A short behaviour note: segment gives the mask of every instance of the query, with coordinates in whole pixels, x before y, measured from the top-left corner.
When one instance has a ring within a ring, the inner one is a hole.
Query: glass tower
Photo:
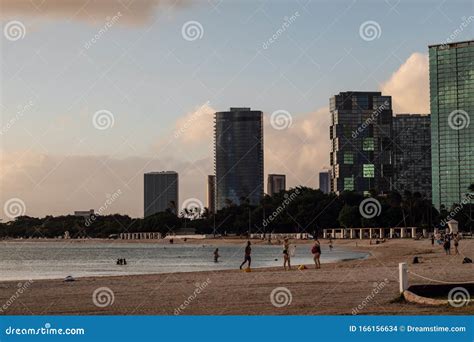
[[[410,114],[397,114],[393,119],[393,140],[394,144],[393,151],[393,165],[394,171],[393,184],[393,188],[401,194],[407,191],[414,193],[419,193],[427,198],[431,198],[432,184],[431,179],[432,175],[431,166],[431,138],[430,115]]]
[[[263,144],[263,113],[246,108],[230,108],[229,112],[215,112],[215,164],[216,186],[216,211],[232,204],[236,205],[247,202],[252,205],[258,205],[263,197],[264,189]]]
[[[430,86],[432,157],[432,189],[433,203],[438,210],[443,205],[447,210],[455,203],[460,204],[466,197],[469,185],[474,183],[474,122],[470,122],[474,115],[474,41],[460,42],[429,46]]]
[[[331,192],[340,193],[344,191],[354,191],[367,195],[372,190],[379,193],[385,193],[391,189],[392,173],[392,105],[390,96],[384,96],[379,92],[342,92],[330,98],[331,124],[330,128],[331,150],[330,154],[331,174]]]

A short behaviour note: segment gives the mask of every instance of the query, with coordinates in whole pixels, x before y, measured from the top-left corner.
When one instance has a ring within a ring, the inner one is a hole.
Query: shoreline
[[[234,264],[228,268],[211,270],[207,269],[192,271],[160,272],[151,272],[120,274],[115,275],[105,274],[97,274],[74,276],[75,281],[91,278],[118,277],[139,276],[167,275],[189,273],[214,272],[235,271],[238,267],[239,260]],[[351,258],[343,257],[339,259],[332,258],[327,260],[321,260],[321,264],[327,265],[332,264],[358,260],[364,260],[369,258],[373,255],[369,250],[357,248],[353,246],[347,246],[340,244],[340,249],[346,252],[361,253],[366,253],[362,256],[355,256]],[[233,239],[226,240],[206,239],[205,241],[201,240],[193,241],[196,243],[189,243],[189,239],[186,243],[181,242],[169,246],[196,245],[210,245],[218,247],[228,245],[236,245],[245,244],[246,239],[237,240]],[[0,279],[0,283],[12,282],[37,281],[55,280],[64,281],[65,276],[57,277],[34,278]],[[263,270],[278,270],[281,266],[262,266],[251,268],[256,272]],[[291,244],[299,246],[312,244],[312,240],[292,240]],[[280,246],[280,244],[276,244],[268,245],[265,240],[260,243],[254,243],[261,240],[254,240],[252,245],[272,246]],[[61,242],[70,243],[66,240],[60,240],[51,239],[42,241],[46,243]],[[95,239],[89,242],[92,244],[101,243],[108,241],[108,239]],[[310,267],[314,264],[309,264],[304,263],[305,267]],[[125,240],[127,245],[133,241]],[[301,264],[293,265],[294,269]],[[27,241],[31,243],[36,243],[36,241]],[[336,247],[339,244],[333,243]],[[10,240],[12,243],[17,241]],[[168,246],[169,242],[164,245]],[[135,240],[136,243],[141,243]],[[163,243],[158,244],[163,246]]]
[[[257,268],[248,273],[233,269],[227,270],[120,276],[85,277],[73,282],[66,282],[51,279],[33,281],[29,288],[3,312],[9,315],[103,315],[173,315],[176,308],[180,308],[194,292],[198,285],[206,282],[206,288],[179,312],[184,315],[319,315],[348,314],[377,315],[427,315],[436,314],[457,315],[474,314],[474,304],[457,308],[449,306],[433,307],[406,303],[400,300],[398,288],[398,262],[408,262],[410,285],[429,283],[416,275],[428,277],[439,281],[460,282],[474,282],[474,264],[462,264],[463,255],[473,258],[474,240],[461,240],[460,247],[461,256],[446,256],[439,245],[432,247],[429,240],[390,240],[380,245],[369,245],[368,241],[358,241],[358,246],[353,246],[354,241],[334,240],[335,246],[351,248],[356,251],[366,251],[370,253],[368,258],[323,264],[321,269],[313,269],[284,271],[282,267]],[[291,301],[287,306],[275,307],[271,301],[271,291],[283,288],[289,290]],[[0,303],[6,303],[19,287],[16,281],[1,281],[0,286]],[[94,292],[105,288],[111,291],[113,299],[111,304],[103,307],[95,306],[93,299]],[[421,257],[422,262],[416,265],[411,262],[415,255]]]

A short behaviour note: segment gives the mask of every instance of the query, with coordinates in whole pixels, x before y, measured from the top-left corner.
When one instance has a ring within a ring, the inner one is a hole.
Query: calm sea
[[[243,260],[243,253],[245,245],[191,244],[168,245],[147,243],[85,242],[0,242],[0,280],[52,279],[70,276],[76,277],[166,273],[232,269],[237,269]],[[252,245],[252,268],[282,266],[282,246]],[[366,253],[349,251],[335,247],[331,252],[327,246],[323,246],[321,261],[325,263],[347,259],[355,259],[368,257]],[[294,255],[291,259],[292,265],[307,264],[313,263],[310,245],[296,245]],[[221,257],[218,263],[213,263],[213,252],[217,246]],[[124,266],[115,265],[118,258],[126,258],[128,264]]]

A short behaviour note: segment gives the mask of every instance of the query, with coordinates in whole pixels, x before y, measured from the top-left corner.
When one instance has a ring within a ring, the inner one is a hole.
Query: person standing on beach
[[[445,239],[443,246],[445,250],[446,254],[446,255],[450,255],[451,254],[450,251],[451,245],[450,240],[448,236],[446,236]]]
[[[214,252],[214,262],[216,263],[218,262],[218,258],[220,257],[219,253],[219,249],[217,247]]]
[[[311,251],[313,255],[313,259],[315,263],[315,269],[317,269],[321,268],[320,263],[321,248],[318,239],[317,240],[316,238]]]
[[[290,246],[288,238],[286,238],[285,237],[283,247],[284,245],[283,252],[283,257],[284,261],[283,265],[285,270],[286,270],[286,266],[288,263],[288,269],[291,270],[290,253],[291,252],[289,250]]]
[[[251,264],[251,242],[249,241],[247,241],[247,247],[246,245],[245,251],[244,260],[240,266],[240,269],[242,269],[242,266],[246,263],[248,262],[248,268],[250,268]]]
[[[456,236],[454,238],[454,253],[455,255],[459,255],[460,254],[458,249],[459,245],[459,238],[460,237]]]
[[[434,242],[435,238],[434,239],[434,235],[435,234],[431,235],[431,245],[434,246]]]

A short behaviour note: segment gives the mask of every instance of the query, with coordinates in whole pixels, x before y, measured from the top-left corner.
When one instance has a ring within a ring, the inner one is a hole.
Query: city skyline
[[[210,5],[183,6],[166,13],[164,23],[158,27],[174,38],[180,37],[183,24],[195,18],[204,26],[202,39],[191,41],[181,39],[171,49],[153,50],[145,42],[155,42],[164,34],[151,35],[139,44],[140,50],[124,53],[118,70],[96,77],[97,70],[107,70],[115,65],[109,53],[122,55],[120,35],[133,42],[145,33],[161,9],[157,9],[146,18],[135,19],[127,10],[114,21],[114,15],[121,8],[107,9],[103,14],[111,16],[113,26],[89,47],[84,46],[105,23],[98,15],[92,20],[82,13],[68,22],[63,11],[53,16],[47,10],[43,19],[30,19],[25,11],[5,2],[5,22],[19,17],[26,27],[25,37],[15,42],[2,37],[2,67],[7,87],[2,87],[1,184],[2,204],[14,196],[25,201],[27,215],[65,214],[81,208],[100,207],[110,194],[121,188],[123,194],[109,210],[139,217],[142,210],[142,174],[153,170],[172,169],[182,175],[179,199],[195,197],[205,202],[206,176],[212,173],[212,116],[215,111],[233,106],[250,106],[264,111],[265,153],[265,174],[282,172],[286,174],[289,188],[300,184],[318,188],[317,170],[329,165],[328,155],[329,147],[327,98],[334,93],[351,89],[380,90],[394,99],[394,113],[407,112],[428,113],[428,44],[444,42],[463,21],[463,12],[449,4],[419,20],[442,21],[430,32],[422,31],[407,42],[395,38],[390,29],[397,17],[409,11],[404,3],[393,9],[386,5],[377,5],[388,18],[379,19],[381,26],[380,38],[367,42],[359,36],[359,27],[372,16],[364,11],[367,5],[348,2],[330,6],[340,7],[342,20],[349,20],[348,10],[354,14],[347,29],[329,23],[325,26],[336,30],[321,40],[347,35],[345,48],[333,46],[324,56],[317,50],[304,53],[299,49],[289,56],[287,48],[295,43],[295,36],[306,46],[318,35],[308,33],[308,25],[317,7],[282,4],[273,9],[248,4],[238,11],[248,11],[250,27],[258,27],[259,36],[248,45],[248,32],[240,32],[235,39],[237,43],[254,47],[235,56],[224,52],[221,45],[213,47],[209,18],[216,10]],[[171,89],[184,75],[191,75],[192,84],[172,94],[165,90],[157,77],[147,78],[143,76],[155,67],[157,72],[164,72],[163,67],[172,64],[165,83]],[[291,113],[292,125],[280,131],[271,126],[271,114],[279,110]],[[112,125],[105,130],[98,129],[92,125],[93,115],[103,110],[112,114]],[[269,45],[266,40],[282,25],[284,16],[295,18],[288,29]],[[136,59],[144,50],[163,57],[158,64]],[[197,97],[189,90],[202,80],[212,91],[200,90]],[[58,25],[57,44],[49,39],[53,24]],[[252,86],[247,87],[246,79],[255,74],[259,67],[262,81],[252,78]],[[376,75],[363,75],[370,64],[378,65]],[[229,16],[233,6],[224,3],[218,10]],[[473,26],[459,34],[456,40],[468,39]],[[52,202],[43,200],[45,191],[62,200]],[[121,78],[127,79],[133,92],[126,95]],[[195,55],[210,47],[211,52],[193,62]],[[237,82],[220,91],[219,83],[224,87],[238,74]],[[67,78],[76,80],[69,88],[62,86]],[[402,88],[410,86],[420,91],[414,95]],[[280,67],[289,63],[285,56],[295,61],[290,69]],[[356,74],[341,79],[352,67]],[[83,93],[87,94],[75,101],[74,92]],[[270,14],[271,20],[263,22],[264,12]],[[409,7],[414,17],[421,9]],[[140,79],[129,73],[133,70],[144,78]],[[186,74],[175,71],[181,64]],[[280,70],[285,71],[284,76],[274,77]],[[261,66],[275,63],[270,70]],[[43,80],[52,80],[42,89]],[[392,47],[384,54],[380,53],[387,46]],[[152,96],[151,89],[163,96]],[[319,70],[333,70],[332,75]],[[315,78],[308,82],[307,73]],[[9,219],[1,212],[1,219]]]

